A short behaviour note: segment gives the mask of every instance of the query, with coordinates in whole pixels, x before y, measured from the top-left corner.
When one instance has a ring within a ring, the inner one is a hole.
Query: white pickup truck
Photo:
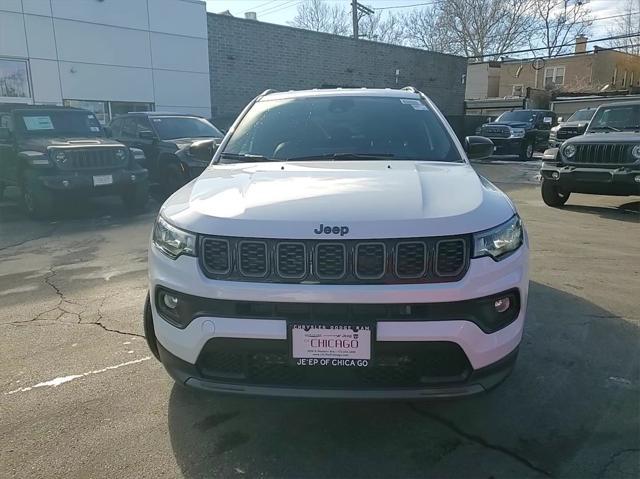
[[[412,398],[461,396],[486,391],[506,377],[514,365],[524,326],[528,289],[528,239],[521,220],[508,196],[474,172],[467,159],[490,156],[493,144],[484,137],[467,137],[463,147],[434,103],[412,87],[400,90],[350,89],[263,93],[247,106],[226,135],[205,172],[171,196],[162,207],[154,227],[149,250],[149,292],[143,321],[149,346],[175,380],[187,386],[216,392],[298,397],[351,398]]]

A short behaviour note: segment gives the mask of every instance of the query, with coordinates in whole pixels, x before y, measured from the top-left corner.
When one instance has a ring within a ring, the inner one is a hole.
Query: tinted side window
[[[138,117],[133,119],[135,126],[135,136],[138,137],[140,132],[143,131],[153,131],[149,121],[146,117]]]
[[[111,122],[110,126],[112,133],[113,137],[118,137],[122,135],[122,126],[123,120],[121,119],[116,119]]]
[[[137,136],[136,124],[132,118],[127,118],[123,120],[122,127],[122,132],[121,136],[125,138],[136,138]]]

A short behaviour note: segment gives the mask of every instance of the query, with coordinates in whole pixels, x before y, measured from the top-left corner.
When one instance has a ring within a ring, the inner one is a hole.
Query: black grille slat
[[[228,241],[220,239],[206,238],[203,242],[203,256],[205,266],[207,270],[215,274],[221,274],[223,275],[229,273],[231,266],[230,249]]]
[[[402,242],[397,245],[395,261],[396,267],[396,275],[401,278],[418,278],[425,275],[427,266],[427,248],[425,242]]]
[[[355,273],[357,277],[364,279],[372,279],[381,278],[385,272],[386,258],[385,243],[361,243],[356,246],[355,263]]]
[[[455,276],[464,268],[466,261],[466,250],[464,240],[454,239],[456,240],[443,240],[438,242],[436,249],[436,265],[435,272],[440,276]]]
[[[266,242],[244,241],[239,244],[239,270],[244,276],[253,277],[265,277],[268,271],[267,250]]]
[[[280,242],[277,247],[277,270],[279,275],[284,278],[299,279],[306,276],[306,264],[307,266],[306,249],[304,243],[294,242]]]
[[[630,154],[629,145],[621,144],[576,144],[577,151],[575,156],[567,161],[570,163],[577,164],[604,165],[626,165],[634,163],[635,159]]]
[[[317,276],[322,279],[338,279],[343,277],[346,273],[346,249],[344,244],[340,243],[319,243],[316,248],[315,264]]]

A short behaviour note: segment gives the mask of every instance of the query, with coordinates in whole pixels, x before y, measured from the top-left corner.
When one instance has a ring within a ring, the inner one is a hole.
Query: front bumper
[[[148,170],[141,168],[119,169],[81,171],[69,171],[59,170],[43,172],[33,172],[30,176],[30,180],[38,187],[60,192],[67,191],[71,192],[75,191],[95,195],[104,195],[117,194],[122,192],[129,188],[148,182]],[[100,177],[111,176],[111,183],[94,186],[94,177]]]
[[[602,168],[580,167],[568,165],[560,165],[552,163],[543,163],[541,170],[541,177],[547,181],[556,182],[563,190],[578,193],[626,196],[635,195],[640,195],[640,183],[635,179],[640,177],[640,169],[620,168]]]
[[[430,347],[442,342],[461,351],[455,357],[465,363],[463,375],[414,387],[352,387],[348,382],[330,387],[317,387],[299,383],[250,383],[237,376],[228,379],[207,377],[198,366],[203,354],[219,345],[223,346],[226,340],[249,341],[233,347],[240,351],[250,350],[258,345],[270,349],[259,354],[282,354],[289,342],[287,318],[228,317],[203,313],[191,321],[185,329],[180,329],[160,317],[152,293],[150,313],[162,361],[169,372],[178,381],[187,385],[209,390],[250,394],[319,397],[387,398],[466,395],[483,391],[495,385],[509,373],[521,338],[525,319],[528,288],[528,247],[526,242],[520,249],[499,263],[485,257],[472,260],[467,274],[460,281],[449,283],[374,285],[330,285],[255,283],[212,280],[203,275],[195,258],[184,256],[172,261],[152,246],[149,251],[149,289],[153,292],[159,287],[204,298],[249,302],[362,304],[448,303],[480,298],[515,289],[520,292],[520,309],[514,321],[493,333],[486,333],[473,322],[461,319],[407,321],[400,318],[369,318],[375,330],[373,349],[390,349],[402,352],[405,347]]]
[[[494,155],[520,155],[522,150],[523,143],[525,139],[523,138],[490,138],[494,145]]]

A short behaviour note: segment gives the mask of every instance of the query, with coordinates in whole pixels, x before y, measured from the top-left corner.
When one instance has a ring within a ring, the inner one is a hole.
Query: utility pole
[[[361,4],[356,0],[351,0],[352,15],[353,31],[353,38],[357,40],[359,37],[359,20],[361,16],[374,14],[374,10],[371,9]]]
[[[359,37],[359,27],[358,22],[359,24],[358,13],[358,4],[357,0],[351,0],[352,13],[353,33],[353,38],[357,40]]]

